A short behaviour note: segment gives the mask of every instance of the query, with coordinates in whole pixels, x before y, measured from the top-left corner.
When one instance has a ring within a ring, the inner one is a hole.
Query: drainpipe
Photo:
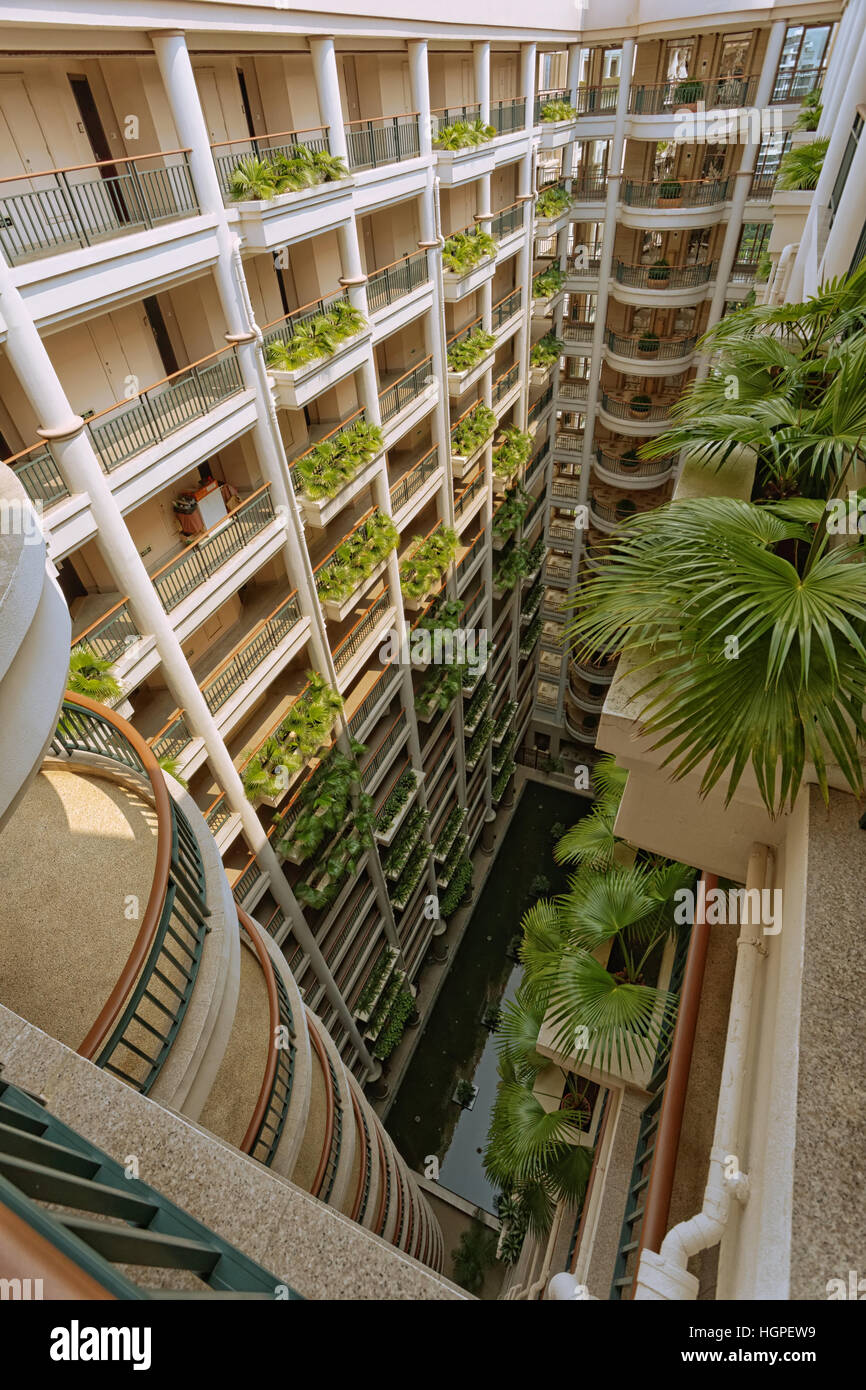
[[[689,1258],[719,1243],[726,1230],[733,1198],[745,1205],[749,1195],[749,1175],[738,1168],[734,1174],[727,1173],[730,1161],[741,1153],[740,1117],[748,1072],[751,1023],[758,990],[759,966],[768,953],[764,938],[757,930],[760,922],[751,922],[751,903],[747,897],[737,945],[737,959],[731,1001],[716,1123],[703,1206],[697,1215],[671,1229],[662,1242],[660,1253],[644,1248],[636,1275],[634,1298],[638,1300],[696,1300],[700,1281],[687,1270]],[[746,880],[747,890],[773,887],[774,854],[767,846],[755,844],[750,855]]]

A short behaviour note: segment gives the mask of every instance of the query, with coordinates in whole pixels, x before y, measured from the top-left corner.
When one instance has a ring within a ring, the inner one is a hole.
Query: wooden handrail
[[[709,939],[709,928],[705,911],[696,911],[685,968],[654,1149],[631,1293],[634,1298],[641,1252],[645,1249],[658,1253],[666,1232],[700,1004]],[[702,879],[706,892],[716,888],[719,880],[715,874],[704,873]],[[705,900],[698,894],[698,904]]]
[[[359,1174],[358,1183],[351,1213],[350,1219],[357,1220],[371,1161],[371,1155],[368,1147],[366,1130],[359,1103],[353,1089],[350,1085],[350,1094],[355,1120],[356,1132],[360,1139],[362,1146],[362,1154],[359,1166]]]
[[[655,88],[674,87],[681,85],[699,84],[704,88],[712,83],[737,82],[749,82],[760,74],[727,75],[675,78],[649,83],[639,83],[633,84],[632,91],[647,91]]]
[[[317,446],[343,430],[356,419],[364,415],[365,406],[360,406],[343,421],[334,426],[334,428],[317,440],[289,462],[290,469],[314,450]]]
[[[157,933],[167,893],[172,859],[173,825],[170,794],[161,769],[151,749],[137,731],[114,710],[85,696],[67,690],[64,697],[66,701],[100,717],[113,726],[131,747],[143,766],[150,784],[157,821],[157,839],[154,872],[148,899],[136,937],[126,962],[109,996],[78,1049],[78,1054],[92,1061],[113,1029],[128,997],[146,962]]]
[[[422,359],[414,366],[409,368],[399,377],[394,381],[385,386],[378,394],[380,397],[388,392],[426,364],[432,362],[432,354],[429,354],[426,358]]]
[[[305,134],[315,131],[324,131],[328,129],[328,125],[318,125],[318,126],[279,132],[268,132],[256,135],[249,135],[230,140],[212,142],[210,146],[212,150],[230,145],[241,144],[249,144],[259,141],[277,139],[289,136]]]
[[[309,1008],[306,1008],[308,1033],[319,1063],[325,1087],[326,1105],[326,1120],[324,1141],[320,1158],[310,1190],[311,1196],[318,1197],[323,1183],[328,1164],[334,1131],[335,1097],[327,1052],[318,1033],[314,1016]]]
[[[140,398],[157,387],[173,380],[217,357],[223,355],[235,353],[235,344],[230,344],[225,347],[217,350],[150,384],[132,396],[121,400],[88,417],[85,423],[88,427],[96,420],[120,407],[133,404]]]
[[[151,158],[164,157],[180,154],[188,154],[192,151],[188,148],[181,148],[165,151],[156,151],[146,154],[140,154],[133,156],[117,157],[99,161],[94,161],[74,166],[67,166],[38,171],[0,177],[0,184],[8,182],[19,182],[26,179],[32,179],[79,172],[86,169],[130,163]]]
[[[0,460],[5,466],[10,466],[22,459],[27,455],[42,449],[49,449],[48,441],[40,441],[12,455]]]
[[[463,102],[459,103],[455,106],[450,105],[446,105],[441,108],[431,108],[430,115],[437,115],[450,110],[455,110],[459,108],[470,108],[476,106],[480,107],[480,101],[474,101],[472,102]]]
[[[249,938],[265,979],[268,1001],[269,1024],[268,1049],[264,1074],[258,1097],[246,1132],[239,1146],[242,1152],[251,1153],[269,1106],[277,1072],[278,1058],[278,1044],[280,1021],[279,1001],[274,966],[266,947],[260,938],[256,924],[240,906],[236,905],[237,916]]]
[[[387,587],[383,584],[381,588],[375,596],[368,607],[361,616],[340,641],[337,646],[333,654],[334,656],[343,647],[358,627],[362,625],[368,615],[379,601],[387,592]]]
[[[81,644],[92,631],[107,621],[111,616],[125,605],[129,600],[127,595],[110,608],[99,618],[92,623],[77,637],[73,638],[70,645],[72,649]]]
[[[299,315],[326,301],[332,297],[337,298],[345,294],[345,290],[341,288],[320,296],[304,305],[297,308],[261,326],[262,331],[266,331]]]
[[[388,1190],[387,1162],[380,1128],[378,1123],[375,1128],[375,1133],[380,1166],[380,1189],[376,1217],[371,1229],[377,1236],[381,1232],[386,1212],[386,1201]]]
[[[20,1279],[23,1274],[26,1278],[38,1280],[42,1287],[42,1295],[47,1300],[112,1300],[116,1297],[48,1239],[0,1200],[0,1276],[5,1280]]]
[[[421,112],[415,111],[403,112],[389,115],[373,116],[365,118],[357,118],[351,121],[344,121],[344,127],[348,129],[354,126],[362,126],[371,124],[378,121],[386,122],[400,119],[407,116],[419,116]]]
[[[240,506],[196,537],[184,550],[149,575],[151,582],[173,567],[183,556],[198,547],[213,533],[222,527],[243,507],[270,489],[271,483],[267,482],[253,492],[241,502]]]
[[[313,569],[313,574],[316,575],[324,567],[339,548],[343,544],[360,529],[360,527],[368,521],[378,509],[375,503],[357,522],[352,528],[351,532],[346,533],[343,537],[332,549]]]

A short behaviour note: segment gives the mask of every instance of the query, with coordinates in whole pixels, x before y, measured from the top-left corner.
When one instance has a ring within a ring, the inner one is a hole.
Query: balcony
[[[492,386],[491,397],[492,406],[500,420],[507,410],[511,408],[519,397],[521,388],[520,362],[515,362],[512,366],[495,379]]]
[[[557,429],[554,438],[553,446],[554,452],[565,454],[569,456],[578,456],[582,454],[584,445],[584,432],[564,429]]]
[[[701,100],[707,112],[721,108],[738,109],[752,104],[757,88],[758,74],[746,76],[720,77],[703,80],[684,78],[658,83],[635,86],[630,89],[628,109],[630,114],[636,116],[664,115],[670,119],[679,118]]]
[[[772,198],[776,180],[776,171],[769,173],[756,174],[752,177],[747,202],[766,202]]]
[[[772,94],[770,99],[771,103],[800,103],[804,97],[821,86],[825,70],[819,66],[797,70],[781,72],[777,74]]]
[[[664,304],[670,307],[683,307],[697,304],[707,296],[707,288],[715,278],[716,262],[679,266],[633,264],[617,261],[614,268],[613,294],[621,302],[637,305]]]
[[[380,670],[369,668],[347,696],[344,706],[344,714],[352,737],[364,742],[368,733],[390,704],[402,683],[402,670],[398,665],[390,663]]]
[[[490,141],[452,150],[438,147],[436,143],[442,130],[459,122],[470,124],[481,120],[481,105],[477,103],[453,107],[438,108],[431,111],[432,138],[436,160],[436,172],[443,186],[457,186],[491,174],[495,167],[495,156],[493,147]]]
[[[567,347],[591,347],[594,338],[595,324],[576,321],[564,320],[560,337]]]
[[[356,214],[382,206],[383,202],[399,201],[420,194],[426,183],[427,171],[425,166],[415,162],[420,156],[419,118],[417,112],[345,122],[349,167],[355,180],[354,198]]]
[[[463,271],[456,271],[443,267],[442,277],[443,281],[443,292],[446,302],[457,302],[479,289],[483,285],[492,280],[496,269],[496,255],[490,254],[483,257],[468,269]],[[448,239],[465,234],[473,234],[477,229],[476,224],[472,223],[450,234]]]
[[[299,502],[305,522],[314,529],[325,529],[344,507],[368,487],[373,475],[382,465],[383,450],[381,450],[359,467],[352,477],[345,478],[332,492],[330,485],[325,496],[311,496],[306,489],[305,474],[309,474],[316,482],[322,476],[325,465],[317,462],[319,455],[316,451],[321,444],[336,443],[344,432],[365,419],[365,411],[360,408],[336,426],[329,428],[325,425],[314,427],[311,433],[320,435],[317,440],[288,463],[295,495]],[[318,493],[324,486],[324,480],[321,487],[317,486],[313,490]]]
[[[383,385],[378,397],[386,448],[390,448],[405,434],[416,427],[433,408],[438,400],[439,382],[433,373],[432,356],[428,356],[414,367]]]
[[[392,764],[397,753],[408,740],[409,730],[404,711],[400,710],[390,723],[385,733],[361,767],[361,781],[366,793],[371,794],[382,780],[387,770]]]
[[[498,135],[504,135],[525,131],[525,101],[523,97],[490,102],[489,123],[493,125]]]
[[[564,120],[556,121],[544,120],[542,114],[548,103],[561,102],[571,104],[569,89],[552,89],[539,92],[535,100],[534,114],[536,130],[540,132],[540,149],[545,150],[553,150],[559,148],[574,139],[576,116]]]
[[[455,564],[455,572],[458,594],[463,595],[472,577],[483,558],[485,545],[485,534],[482,530],[463,550],[463,543],[461,542],[462,555],[458,550],[460,557]]]
[[[550,494],[553,501],[563,506],[574,505],[578,503],[580,495],[580,476],[559,475],[553,478],[551,483]]]
[[[673,230],[714,225],[722,219],[732,183],[727,178],[688,180],[669,177],[649,182],[623,181],[621,195],[620,222],[626,227],[643,228],[649,225]],[[651,209],[659,215],[647,219],[647,211]]]
[[[369,543],[368,522],[381,519],[381,514],[373,507],[323,560],[315,566],[314,576],[319,594],[319,600],[327,619],[341,624],[357,607],[361,599],[375,581],[385,573],[387,568],[387,557],[383,559],[367,574],[362,574],[352,591],[342,599],[322,597],[322,591],[328,587],[329,572],[340,568],[342,561],[339,553],[347,543]]]
[[[579,173],[572,181],[571,191],[572,195],[572,212],[575,219],[585,218],[591,214],[599,215],[603,212],[607,196],[607,179],[602,171],[592,171],[586,174]]]
[[[269,371],[275,383],[277,404],[280,408],[298,410],[303,408],[318,396],[360,368],[368,356],[371,334],[370,326],[364,326],[350,337],[338,341],[333,351],[293,369],[285,369],[270,363]],[[280,345],[290,348],[299,330],[304,332],[317,321],[343,305],[350,306],[346,291],[339,291],[329,296],[314,301],[266,325],[263,330],[263,344],[267,361],[270,349]]]
[[[37,322],[58,322],[94,305],[151,292],[167,278],[199,270],[212,263],[217,251],[213,218],[200,215],[186,150],[175,150],[0,179],[0,249],[14,269],[13,276]]]
[[[85,645],[98,657],[112,663],[112,673],[122,686],[127,696],[160,662],[153,637],[141,634],[132,616],[127,597],[114,604],[90,622],[93,604],[101,604],[105,601],[101,595],[88,600],[77,610],[72,623],[72,646]]]
[[[563,402],[563,408],[572,409],[580,405],[586,405],[588,397],[589,380],[580,379],[560,378],[555,390],[557,400]]]
[[[566,275],[565,288],[572,293],[589,288],[596,288],[601,267],[601,255],[597,249],[593,249],[589,255],[581,254],[569,258],[566,267]]]
[[[631,373],[635,371],[635,362],[642,375],[668,375],[670,362],[680,363],[683,369],[690,364],[694,355],[697,340],[696,336],[662,337],[648,330],[641,333],[626,334],[609,330],[606,335],[606,361],[618,370]]]
[[[371,272],[367,281],[367,300],[373,331],[373,338],[376,343],[401,329],[427,309],[432,302],[432,283],[430,279],[427,251],[419,251]]]
[[[481,509],[487,496],[487,484],[484,471],[480,470],[478,474],[469,484],[456,494],[454,502],[455,527],[459,533]]]
[[[490,234],[497,243],[496,261],[498,265],[515,254],[522,244],[525,227],[524,203],[516,202],[495,213],[490,223]]]
[[[595,452],[594,468],[600,480],[616,486],[638,489],[650,489],[660,486],[672,476],[677,464],[677,455],[673,454],[660,459],[644,460],[636,455],[629,457],[629,452],[618,454],[598,447]]]
[[[381,643],[394,622],[395,612],[388,593],[384,591],[374,599],[365,612],[333,650],[333,659],[337,674],[338,689],[344,693],[366,661]]]
[[[352,180],[348,178],[318,181],[299,188],[262,187],[257,198],[254,183],[243,196],[233,196],[233,178],[239,166],[252,159],[267,164],[274,158],[292,159],[301,147],[313,157],[321,153],[330,153],[327,128],[319,127],[267,134],[213,144],[211,148],[219,181],[226,201],[237,220],[238,228],[250,250],[273,250],[334,229],[352,215]]]
[[[494,341],[474,364],[462,370],[448,369],[447,376],[448,392],[450,397],[455,400],[464,395],[491,367],[493,354],[497,351],[498,344]],[[483,331],[482,316],[479,315],[458,332],[448,339],[446,345],[446,354],[477,332]]]
[[[444,473],[437,446],[433,446],[398,479],[390,488],[391,512],[398,529],[404,529],[430,499],[440,486]],[[391,457],[389,467],[395,461]]]
[[[599,415],[601,422],[611,429],[623,433],[640,436],[657,433],[671,422],[670,410],[677,397],[653,399],[640,393],[625,399],[603,390],[600,398]]]

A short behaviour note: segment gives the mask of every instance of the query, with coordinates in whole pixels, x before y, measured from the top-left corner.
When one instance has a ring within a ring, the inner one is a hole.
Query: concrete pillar
[[[432,126],[429,87],[428,48],[427,40],[410,40],[407,45],[409,60],[410,87],[414,109],[418,111],[419,129],[419,148],[422,156],[432,156]]]
[[[479,118],[485,124],[489,124],[490,116],[490,41],[480,41],[473,44],[473,53],[476,95],[476,99],[480,106]]]
[[[321,119],[327,128],[331,154],[348,162],[348,147],[343,117],[334,41],[333,37],[327,36],[309,40],[319,107]]]

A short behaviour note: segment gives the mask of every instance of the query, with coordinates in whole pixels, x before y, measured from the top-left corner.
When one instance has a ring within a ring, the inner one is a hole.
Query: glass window
[[[752,38],[751,32],[724,36],[719,67],[719,77],[737,77],[745,74]]]
[[[758,261],[769,244],[773,223],[764,222],[760,223],[743,223],[736,261],[739,264],[750,264]]]
[[[622,49],[609,49],[604,51],[603,70],[603,79],[608,80],[619,79],[621,68]]]
[[[829,201],[831,215],[830,220],[830,226],[832,226],[845,187],[852,162],[856,152],[864,122],[863,117],[859,110],[855,116],[852,130],[849,136],[839,169]]]
[[[693,41],[669,40],[666,45],[665,74],[666,80],[672,81],[688,77],[694,49]]]

